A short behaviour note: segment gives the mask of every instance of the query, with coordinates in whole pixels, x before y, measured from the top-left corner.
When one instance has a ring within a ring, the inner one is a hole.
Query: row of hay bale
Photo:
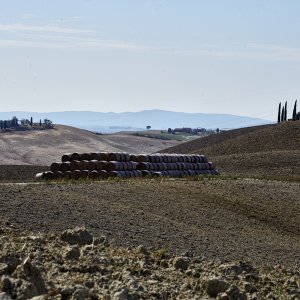
[[[77,153],[72,153],[64,154],[61,159],[62,162],[70,162],[75,160],[78,161],[87,160],[108,161],[114,161],[125,162],[130,161],[130,154],[122,152],[94,152],[90,153],[81,153],[83,154]]]
[[[93,152],[91,153],[85,153],[81,154],[77,153],[72,153],[64,154],[61,159],[62,162],[83,161],[106,161],[129,162],[129,161],[136,162],[164,163],[174,163],[178,162],[187,163],[207,163],[207,158],[203,155],[198,155],[176,154],[149,154],[151,155],[143,154],[138,154],[138,155],[121,152]]]
[[[61,172],[80,170],[87,170],[92,171],[96,170],[98,171],[105,170],[109,171],[128,170],[136,170],[137,168],[138,163],[129,161],[128,162],[108,161],[87,160],[77,161],[79,160],[76,160],[68,162],[70,161],[59,163],[61,162],[56,162],[51,164],[50,168],[52,172],[62,171]]]
[[[36,179],[76,179],[85,178],[96,179],[114,177],[126,178],[147,176],[156,177],[164,177],[162,176],[175,177],[192,176],[206,174],[215,175],[219,174],[213,162],[208,162],[207,158],[203,155],[170,154],[132,155],[128,153],[116,153],[100,152],[98,153],[88,153],[78,154],[80,153],[64,154],[61,159],[61,162],[55,162],[51,164],[50,171],[40,173],[36,175]]]

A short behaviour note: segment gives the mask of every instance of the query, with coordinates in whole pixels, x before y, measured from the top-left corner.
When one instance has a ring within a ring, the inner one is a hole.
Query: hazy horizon
[[[62,113],[80,112],[85,113],[85,112],[90,113],[118,114],[135,113],[148,112],[155,111],[159,111],[175,113],[194,114],[199,114],[226,115],[231,115],[241,117],[251,117],[247,115],[240,115],[221,113],[223,112],[215,113],[211,113],[193,112],[175,111],[169,110],[157,109],[153,108],[155,109],[149,109],[134,111],[122,111],[118,112],[110,111],[107,112],[91,110],[70,110],[44,111],[23,111],[19,110],[9,111],[0,111],[0,113],[28,113],[28,112],[32,113],[41,114]],[[276,116],[271,119],[264,118],[260,118],[267,121],[271,121],[275,122],[276,120]]]
[[[114,1],[94,0],[86,1],[54,0],[50,2],[35,0],[22,1],[14,0],[0,3],[0,41],[1,67],[0,71],[1,111],[25,111],[48,112],[68,111],[133,112],[156,109],[170,111],[192,113],[212,113],[254,117],[270,120],[276,119],[278,102],[289,101],[288,114],[292,112],[292,105],[300,93],[299,73],[300,69],[300,42],[295,37],[299,36],[300,22],[298,15],[300,3],[292,0],[282,1],[238,0],[214,0],[207,2],[192,0],[184,2],[176,0],[118,0]]]
[[[83,111],[50,112],[46,113],[32,112],[0,112],[0,119],[10,118],[14,115],[19,119],[29,119],[32,117],[34,122],[45,119],[50,119],[55,124],[69,125],[90,130],[99,132],[112,131],[110,127],[131,128],[139,129],[146,128],[149,124],[152,129],[165,130],[169,128],[185,127],[214,129],[216,128],[229,129],[267,124],[273,123],[268,120],[243,116],[224,114],[183,113],[160,110],[145,110],[147,111],[136,112],[110,113]]]

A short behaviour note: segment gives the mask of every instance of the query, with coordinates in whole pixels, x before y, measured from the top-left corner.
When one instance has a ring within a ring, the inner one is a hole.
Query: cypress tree
[[[285,112],[285,108],[283,105],[282,109],[281,118],[281,122],[285,121],[284,120]]]
[[[40,118],[40,122],[39,126],[42,126],[42,123]]]
[[[281,119],[281,102],[279,103],[278,112],[278,123],[280,123]]]
[[[33,118],[31,116],[30,125],[33,126]]]
[[[295,100],[295,102],[294,106],[292,119],[295,120],[296,119],[297,109],[297,100]]]
[[[285,110],[284,121],[287,121],[287,100],[285,103]]]

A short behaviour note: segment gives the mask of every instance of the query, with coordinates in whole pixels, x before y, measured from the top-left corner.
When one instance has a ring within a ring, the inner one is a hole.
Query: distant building
[[[196,134],[201,133],[206,132],[206,129],[204,128],[193,128],[195,129],[189,128],[184,127],[182,128],[176,128],[172,130],[171,129],[171,133],[175,134],[178,133],[184,133],[198,135]]]

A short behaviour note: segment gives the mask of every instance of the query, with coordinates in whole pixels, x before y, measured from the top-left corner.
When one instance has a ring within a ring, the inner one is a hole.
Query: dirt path
[[[86,226],[97,235],[105,234],[118,245],[134,246],[141,244],[151,248],[165,248],[176,253],[188,251],[213,259],[230,260],[245,260],[260,265],[279,263],[289,266],[300,265],[300,183],[252,180],[219,180],[200,181],[177,180],[169,181],[145,180],[105,181],[88,184],[54,184],[32,185],[0,185],[0,219],[9,221],[21,230],[27,229],[35,231],[57,231],[76,226]]]

